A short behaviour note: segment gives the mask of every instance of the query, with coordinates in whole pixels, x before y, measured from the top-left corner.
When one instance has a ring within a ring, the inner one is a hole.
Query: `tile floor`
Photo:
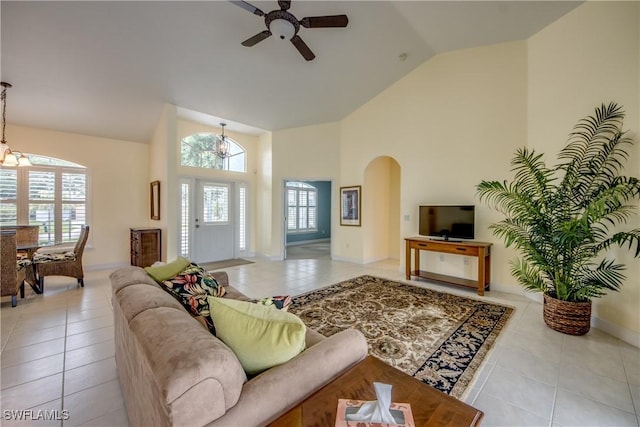
[[[78,288],[74,280],[65,278],[47,278],[45,295],[35,295],[31,293],[14,308],[4,299],[0,309],[1,337],[0,425],[75,426],[127,426],[128,422],[116,372],[110,298],[109,271],[92,271],[87,273],[85,288]],[[486,412],[482,426],[638,426],[640,410],[640,350],[595,329],[583,337],[566,336],[550,330],[542,323],[541,305],[521,296],[491,291],[485,299],[515,306],[516,311],[467,391],[464,400]],[[290,260],[279,262],[259,260],[255,263],[227,269],[232,284],[252,298],[285,293],[295,295],[362,274],[371,274],[398,280],[405,280],[396,261],[359,265],[322,259],[318,260]],[[425,282],[412,283],[475,298],[472,290],[429,284]],[[31,417],[42,419],[21,422],[11,419],[11,410],[32,409]],[[51,417],[56,419],[47,421],[41,418]]]

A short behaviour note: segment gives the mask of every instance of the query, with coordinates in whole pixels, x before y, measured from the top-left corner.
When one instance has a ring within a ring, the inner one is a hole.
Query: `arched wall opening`
[[[372,160],[364,170],[364,182],[362,198],[363,236],[363,262],[368,263],[388,259],[401,259],[402,244],[400,227],[401,211],[401,168],[399,164],[394,158],[387,156],[381,156]]]

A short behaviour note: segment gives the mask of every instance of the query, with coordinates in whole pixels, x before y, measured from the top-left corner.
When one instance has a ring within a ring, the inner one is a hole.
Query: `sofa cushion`
[[[217,335],[236,355],[247,374],[254,375],[272,367],[286,362],[304,350],[306,327],[300,318],[290,313],[249,302],[231,300],[213,297],[208,297],[213,322],[216,326]]]
[[[130,322],[141,313],[147,310],[162,307],[172,308],[184,311],[183,306],[172,296],[158,286],[149,286],[146,284],[135,284],[126,287],[116,294],[116,298],[127,321]]]
[[[148,275],[143,268],[135,266],[127,266],[113,272],[109,275],[112,285],[112,290],[114,295],[121,291],[123,289],[132,285],[141,284],[161,289],[157,282]]]
[[[189,312],[195,316],[202,316],[207,323],[208,328],[210,332],[215,334],[215,330],[213,322],[211,321],[209,303],[207,299],[209,296],[222,297],[226,291],[223,286],[219,286],[216,280],[202,268],[196,264],[190,263],[188,267],[175,276],[162,282],[161,286],[176,298]]]
[[[55,253],[35,253],[33,256],[33,262],[37,264],[40,263],[54,262],[63,261],[74,261],[76,258],[76,254],[72,250],[67,252]]]
[[[155,280],[160,283],[173,277],[177,275],[184,270],[189,266],[190,262],[189,260],[182,257],[178,257],[177,259],[169,263],[160,265],[154,266],[145,267],[145,271]]]
[[[169,422],[165,425],[203,426],[218,418],[237,403],[247,378],[241,365],[232,351],[220,340],[213,336],[188,315],[183,308],[158,307],[142,312],[129,323],[129,329],[139,347],[137,364],[148,365],[148,372],[153,375],[153,384],[161,394],[163,401],[157,403],[165,406]],[[134,365],[136,376],[141,368]]]

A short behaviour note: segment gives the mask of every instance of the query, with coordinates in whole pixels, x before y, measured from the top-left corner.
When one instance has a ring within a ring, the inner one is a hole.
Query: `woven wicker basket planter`
[[[543,318],[546,324],[551,328],[559,332],[572,335],[584,335],[590,330],[591,310],[592,305],[591,301],[587,302],[575,302],[559,300],[544,294]]]

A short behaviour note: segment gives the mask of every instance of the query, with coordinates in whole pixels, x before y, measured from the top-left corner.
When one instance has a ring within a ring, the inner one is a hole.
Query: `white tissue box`
[[[371,423],[359,421],[346,421],[346,414],[357,412],[366,401],[361,400],[339,399],[338,404],[336,418],[335,427],[370,427],[374,425],[377,427],[415,427],[415,425],[410,404],[406,403],[391,403],[390,407],[390,411],[397,423],[393,424],[381,423]]]

